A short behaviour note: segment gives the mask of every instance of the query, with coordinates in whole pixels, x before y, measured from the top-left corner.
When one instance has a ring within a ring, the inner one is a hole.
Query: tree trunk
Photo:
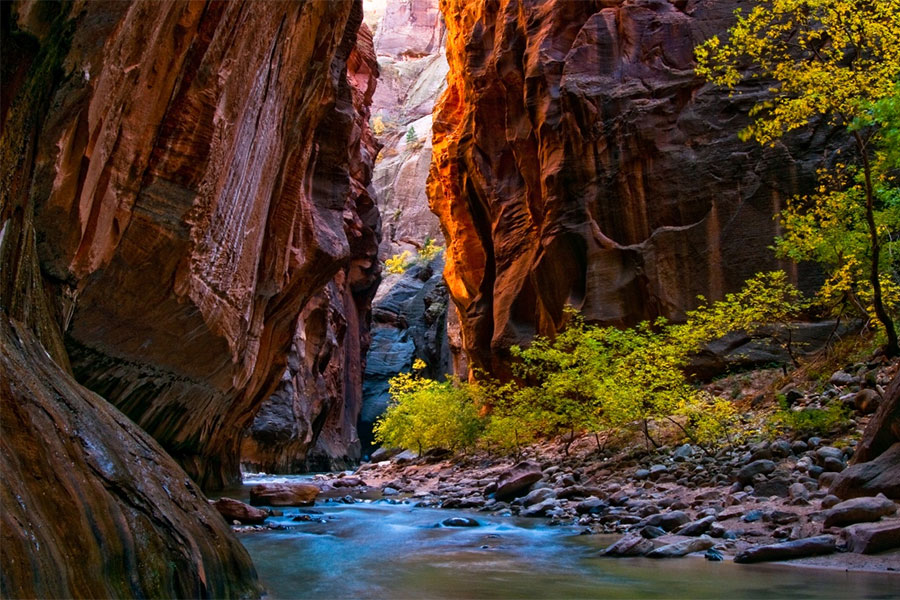
[[[866,200],[866,219],[869,231],[871,246],[872,257],[870,273],[870,280],[873,290],[873,303],[876,315],[886,330],[887,342],[883,350],[887,356],[892,357],[900,355],[900,347],[894,323],[884,307],[879,273],[880,245],[876,226],[874,220],[874,193],[871,178],[871,169],[865,144],[859,132],[854,132],[855,139],[862,158],[864,171]]]

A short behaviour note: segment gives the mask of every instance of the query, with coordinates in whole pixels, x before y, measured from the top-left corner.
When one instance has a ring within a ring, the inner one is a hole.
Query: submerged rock
[[[441,525],[445,527],[477,527],[481,525],[477,520],[466,517],[451,517],[441,521]]]

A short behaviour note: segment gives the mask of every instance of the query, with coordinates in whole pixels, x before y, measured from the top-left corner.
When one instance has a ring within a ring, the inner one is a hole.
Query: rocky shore
[[[495,515],[545,519],[551,525],[576,525],[583,534],[617,534],[621,537],[603,551],[606,556],[638,556],[670,558],[692,555],[741,563],[790,560],[792,564],[859,570],[900,571],[900,517],[897,494],[900,443],[895,443],[875,461],[850,467],[854,454],[868,452],[872,429],[883,430],[896,415],[898,381],[893,367],[880,371],[877,403],[882,408],[874,415],[864,406],[854,415],[857,428],[832,437],[794,436],[731,445],[712,453],[689,443],[649,450],[639,445],[599,452],[592,435],[575,441],[567,458],[558,440],[527,448],[519,461],[479,453],[461,457],[435,451],[420,457],[411,452],[376,451],[357,471],[315,475],[309,483],[265,484],[251,491],[251,499],[283,494],[284,490],[265,490],[266,486],[297,486],[296,495],[308,504],[311,490],[316,502],[389,502],[421,507],[463,509]],[[858,382],[837,375],[822,393],[848,397],[848,404],[860,393]],[[878,474],[863,481],[853,474],[862,467]],[[809,396],[799,396],[795,402],[809,402]]]

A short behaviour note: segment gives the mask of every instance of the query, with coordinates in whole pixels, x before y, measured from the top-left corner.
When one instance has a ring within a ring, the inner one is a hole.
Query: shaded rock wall
[[[369,184],[372,178],[372,165],[380,147],[369,127],[369,108],[376,85],[378,71],[370,30],[363,23],[348,61],[346,82],[352,101],[352,112],[340,112],[341,118],[352,117],[348,139],[353,159],[349,166],[352,200],[356,210],[347,212],[345,228],[350,230],[350,260],[325,287],[308,301],[299,317],[280,382],[276,390],[262,405],[248,432],[241,449],[242,464],[248,470],[281,473],[345,469],[360,460],[360,449],[357,422],[363,402],[363,373],[368,346],[371,301],[380,280],[380,265],[377,254],[380,217]],[[333,133],[342,132],[342,124],[325,128]]]
[[[765,89],[748,87],[740,97],[704,84],[693,73],[692,47],[732,24],[734,8],[750,4],[736,0],[599,0],[593,1],[441,0],[447,31],[448,87],[435,111],[433,160],[428,191],[432,209],[439,216],[448,246],[445,278],[458,311],[462,343],[472,366],[503,371],[508,346],[560,328],[564,304],[571,304],[597,323],[627,325],[658,314],[678,320],[699,294],[718,299],[757,271],[780,267],[769,249],[777,226],[772,217],[790,195],[809,188],[830,132],[823,129],[792,137],[769,148],[739,141],[736,134],[746,123],[746,111]]]
[[[359,430],[364,453],[373,446],[372,426],[387,407],[389,400],[389,380],[399,373],[410,371],[414,360],[421,359],[427,364],[421,375],[439,380],[452,371],[447,335],[447,316],[448,300],[446,287],[443,281],[443,256],[439,255],[428,263],[413,265],[401,275],[387,276],[387,284],[380,287],[373,303],[372,339],[366,361],[363,390],[364,394],[363,408],[360,417]]]
[[[5,314],[0,315],[0,415],[4,427],[0,442],[0,500],[3,506],[0,539],[0,595],[6,598],[235,598],[258,597],[261,591],[249,556],[221,517],[187,475],[153,439],[103,399],[81,386],[48,356],[44,348],[27,326],[12,323]]]
[[[376,217],[369,198],[351,180],[368,175],[358,141],[362,136],[345,72],[363,13],[357,1],[330,2],[278,2],[260,11],[254,2],[205,3],[201,2],[72,3],[63,47],[42,29],[41,3],[18,3],[15,11],[49,51],[58,52],[59,85],[48,89],[47,110],[24,125],[7,164],[15,164],[13,195],[33,211],[38,279],[16,276],[17,287],[45,286],[49,313],[65,336],[65,352],[54,346],[51,353],[61,361],[66,351],[78,380],[116,405],[162,444],[203,487],[214,488],[238,480],[238,444],[257,408],[278,385],[303,307],[341,272],[362,305],[378,267],[374,259]]]

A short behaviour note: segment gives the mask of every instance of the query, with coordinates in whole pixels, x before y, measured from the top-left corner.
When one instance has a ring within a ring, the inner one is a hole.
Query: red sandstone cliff
[[[591,1],[441,0],[447,29],[448,87],[436,109],[429,199],[448,240],[446,280],[459,314],[463,344],[474,367],[489,368],[503,365],[505,349],[538,333],[551,333],[559,326],[564,304],[574,305],[590,319],[607,324],[628,324],[657,314],[678,319],[700,293],[716,299],[757,271],[778,267],[769,248],[777,228],[772,218],[785,198],[808,187],[827,132],[819,131],[764,149],[738,140],[736,134],[746,123],[746,108],[763,90],[748,89],[746,96],[734,98],[701,82],[693,73],[693,46],[730,25],[737,0],[597,0]]]
[[[141,2],[3,3],[2,185],[0,191],[0,290],[3,515],[2,596],[229,597],[259,594],[247,555],[189,477],[210,489],[236,480],[241,432],[281,379],[292,340],[314,328],[309,312],[334,288],[344,303],[335,304],[356,346],[346,350],[345,379],[361,376],[361,340],[368,299],[377,276],[377,213],[365,191],[373,153],[346,74],[362,14],[359,1],[257,3]],[[144,434],[105,400],[110,401],[160,443]]]
[[[71,40],[59,58],[65,76],[41,118],[31,166],[20,172],[24,195],[32,201],[38,256],[77,380],[115,404],[158,440],[206,488],[236,481],[240,435],[260,403],[272,393],[283,371],[288,350],[304,305],[343,270],[351,285],[370,285],[378,268],[374,259],[376,217],[370,200],[351,179],[370,176],[357,153],[361,132],[345,71],[363,12],[357,2],[279,2],[259,11],[254,3],[89,3],[73,5]]]
[[[347,82],[352,100],[353,123],[347,141],[354,159],[349,166],[352,199],[355,210],[347,213],[345,226],[350,232],[350,260],[324,288],[308,301],[300,314],[287,357],[287,362],[276,390],[261,406],[244,440],[241,451],[242,462],[249,468],[272,473],[281,473],[343,469],[355,464],[360,459],[360,442],[356,425],[362,406],[362,381],[368,347],[372,297],[380,281],[377,232],[380,226],[380,216],[369,188],[374,160],[380,147],[369,126],[369,110],[378,74],[371,32],[363,23],[347,63]]]

